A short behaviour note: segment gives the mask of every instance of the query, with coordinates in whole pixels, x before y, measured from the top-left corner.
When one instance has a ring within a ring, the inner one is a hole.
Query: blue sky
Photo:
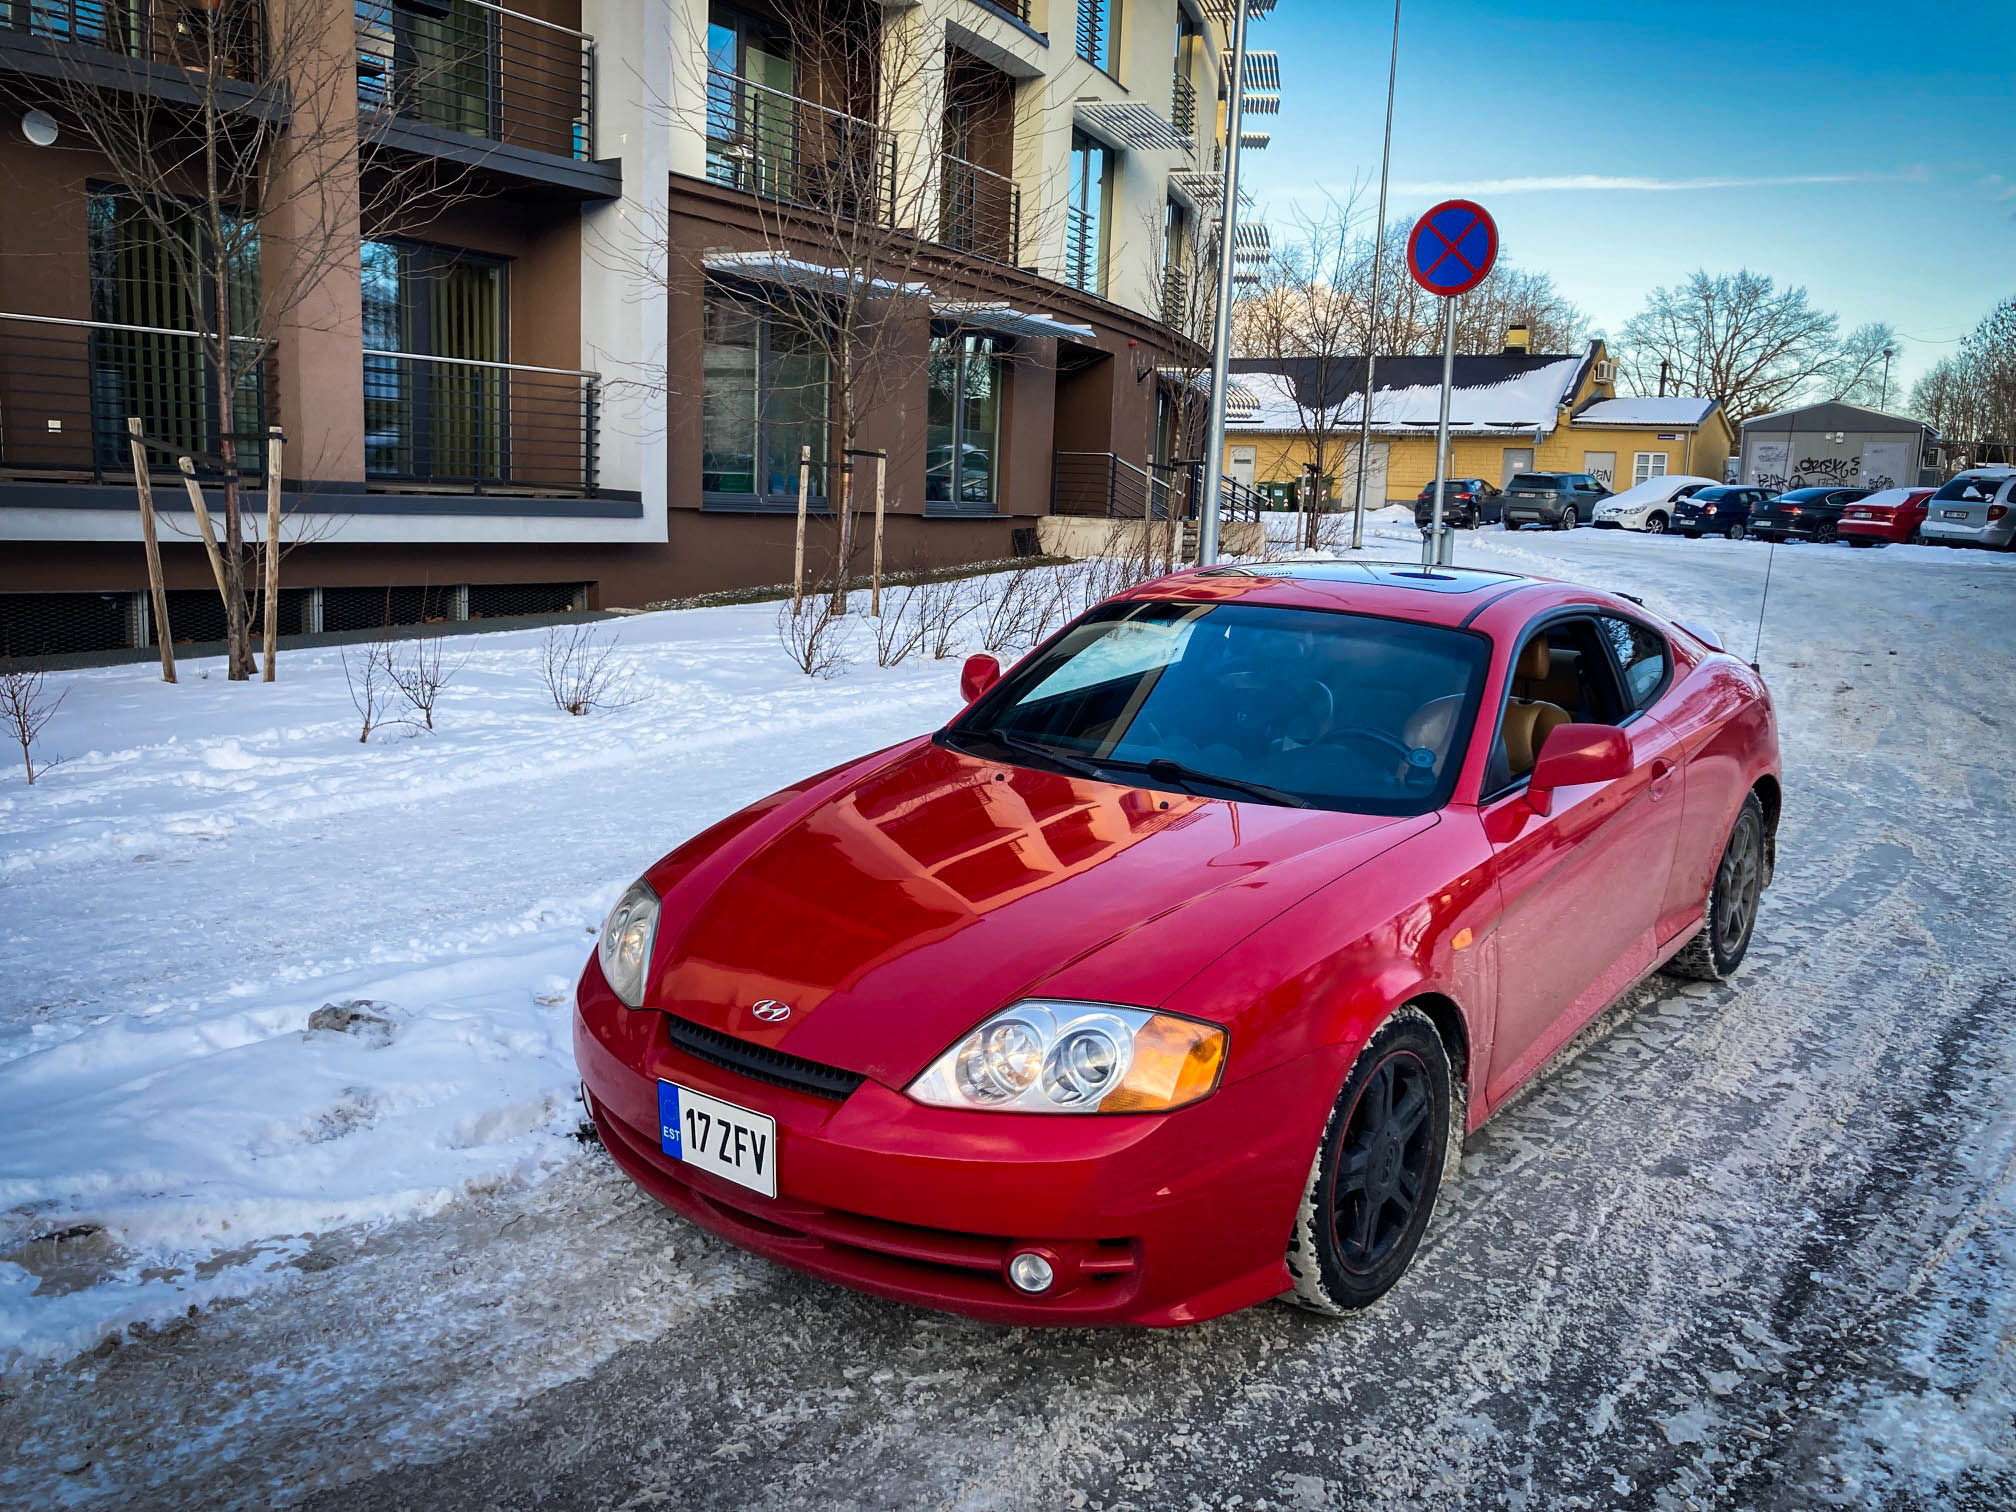
[[[1389,219],[1410,219],[1446,193],[1466,192],[1493,211],[1508,256],[1549,273],[1601,331],[1614,331],[1640,307],[1647,291],[1693,271],[1749,267],[1806,288],[1844,327],[1885,319],[1904,334],[1892,395],[1929,367],[1998,300],[2016,293],[2016,4],[2009,0],[1924,0],[1879,5],[1858,0],[1552,0],[1403,0]],[[1344,195],[1356,184],[1368,224],[1376,206],[1391,0],[1281,0],[1273,16],[1253,25],[1250,43],[1282,54],[1284,106],[1268,150],[1244,158],[1245,180],[1278,229],[1313,184]]]

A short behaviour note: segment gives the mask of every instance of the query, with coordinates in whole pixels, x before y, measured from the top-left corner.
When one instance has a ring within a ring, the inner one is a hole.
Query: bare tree
[[[34,745],[41,731],[67,697],[67,686],[51,695],[46,686],[47,668],[37,665],[12,666],[0,671],[0,719],[15,737],[21,749],[27,782],[32,785],[40,774],[56,763],[45,759],[38,769],[34,754]]]
[[[1823,377],[1824,390],[1828,399],[1872,409],[1880,409],[1887,401],[1886,367],[1898,344],[1898,335],[1888,323],[1876,322],[1858,326],[1838,345],[1831,368]]]
[[[613,640],[604,641],[594,625],[581,623],[548,629],[541,646],[541,677],[556,708],[574,717],[631,707],[642,697],[634,690],[634,671],[614,658],[619,644]]]
[[[357,23],[316,4],[206,0],[198,4],[135,10],[136,35],[76,11],[77,39],[113,49],[112,69],[144,74],[157,64],[176,70],[176,98],[165,100],[149,79],[108,86],[106,56],[91,47],[52,46],[44,73],[6,86],[17,100],[51,109],[98,156],[118,191],[102,198],[101,257],[92,274],[114,285],[144,275],[144,294],[156,315],[145,323],[189,336],[126,335],[136,379],[146,444],[154,453],[200,458],[222,491],[221,575],[231,680],[253,675],[252,610],[264,578],[262,551],[285,546],[247,533],[241,496],[246,478],[259,474],[274,347],[280,330],[341,297],[335,277],[356,258],[359,222],[374,235],[437,213],[465,193],[468,171],[424,165],[398,169],[368,151],[394,110],[359,110]],[[426,71],[467,65],[446,56],[405,67],[398,87],[412,90]]]
[[[387,710],[397,690],[392,648],[388,633],[381,632],[379,638],[360,648],[345,646],[340,654],[348,694],[360,719],[359,743],[368,743],[373,731],[391,723],[405,723],[388,719]]]
[[[1744,269],[1732,274],[1697,272],[1679,286],[1653,289],[1644,308],[1625,325],[1616,341],[1622,371],[1639,392],[1656,392],[1663,363],[1669,389],[1719,400],[1732,423],[1781,408],[1825,385],[1841,358],[1837,317],[1812,306],[1804,287],[1779,287],[1770,277]]]
[[[2002,301],[1961,343],[1959,351],[1936,364],[1911,390],[1912,411],[1941,432],[1953,460],[1963,467],[2016,459],[2016,297]]]
[[[466,663],[466,657],[449,664],[444,662],[443,636],[437,632],[422,634],[405,643],[405,653],[391,660],[390,675],[393,683],[412,711],[419,716],[423,728],[431,733],[434,729],[434,712],[442,693]]]
[[[917,616],[922,635],[922,648],[935,661],[950,657],[960,644],[960,630],[978,610],[979,601],[965,591],[963,580],[947,578],[927,578],[919,582]]]

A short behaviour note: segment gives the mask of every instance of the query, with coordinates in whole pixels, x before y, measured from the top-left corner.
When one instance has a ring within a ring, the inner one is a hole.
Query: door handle
[[[1650,795],[1654,800],[1664,799],[1670,792],[1676,769],[1671,763],[1662,758],[1654,760],[1651,768]]]

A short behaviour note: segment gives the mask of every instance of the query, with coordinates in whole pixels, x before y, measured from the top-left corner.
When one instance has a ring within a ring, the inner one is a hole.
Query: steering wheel
[[[1313,745],[1323,742],[1333,730],[1336,716],[1335,697],[1328,685],[1311,677],[1299,685],[1288,715],[1282,722],[1279,739],[1296,739],[1301,745]]]
[[[1404,761],[1410,760],[1414,749],[1388,732],[1367,727],[1339,726],[1331,729],[1323,739],[1326,744],[1335,743],[1344,738],[1358,738],[1380,745],[1395,753]]]

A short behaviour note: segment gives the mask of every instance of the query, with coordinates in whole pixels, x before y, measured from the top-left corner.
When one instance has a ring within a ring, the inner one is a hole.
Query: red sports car
[[[967,708],[944,728],[789,787],[700,834],[651,868],[614,909],[579,983],[574,1041],[589,1110],[612,1158],[659,1201],[749,1250],[866,1291],[1002,1322],[1183,1324],[1280,1295],[1332,1314],[1367,1304],[1393,1285],[1413,1257],[1459,1142],[1593,1016],[1655,968],[1719,979],[1743,959],[1774,857],[1781,793],[1775,714],[1760,677],[1714,642],[1607,593],[1502,574],[1364,562],[1199,569],[1151,582],[1096,607],[1003,675],[990,657],[966,664]]]
[[[1865,547],[1880,544],[1905,544],[1917,541],[1928,511],[1927,502],[1934,490],[1930,488],[1887,489],[1871,494],[1847,506],[1838,524],[1838,535],[1852,546]]]

